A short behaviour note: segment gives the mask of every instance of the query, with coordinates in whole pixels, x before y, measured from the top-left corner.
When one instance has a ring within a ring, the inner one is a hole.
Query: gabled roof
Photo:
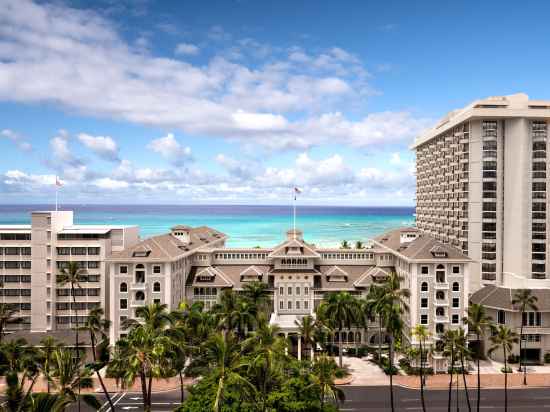
[[[116,261],[137,260],[170,261],[191,253],[210,244],[226,239],[226,235],[214,229],[202,225],[201,227],[193,228],[189,231],[189,243],[184,243],[170,233],[151,237],[143,240],[119,252],[114,252],[108,260]],[[136,256],[135,251],[139,252],[148,251],[148,256]]]
[[[275,248],[269,255],[270,258],[277,257],[320,257],[320,255],[315,251],[313,246],[306,243],[297,239],[291,239],[283,243]],[[290,253],[289,255],[288,250],[290,248],[298,248],[300,253],[298,254]]]
[[[193,279],[192,286],[204,286],[229,287],[234,286],[232,282],[219,270],[215,267],[206,267],[196,272]],[[198,280],[202,277],[207,277],[212,280]]]
[[[335,265],[324,274],[328,277],[333,276],[348,276],[347,272],[346,272],[338,266]]]
[[[263,274],[263,272],[256,267],[257,266],[252,265],[242,271],[240,274],[241,280],[243,276],[251,277],[249,276],[261,277]]]
[[[343,269],[334,265],[322,265],[316,267],[322,276],[320,276],[321,286],[321,290],[325,290],[329,291],[336,290],[342,290],[351,291],[355,290],[356,285],[355,284],[363,275],[373,267],[369,265],[353,265],[347,266]],[[330,281],[330,272],[335,276],[343,272],[345,275],[345,281]]]
[[[451,260],[471,261],[468,257],[462,253],[462,251],[448,244],[441,242],[416,228],[407,227],[393,230],[385,233],[373,239],[376,244],[392,251],[412,260],[421,260],[442,259],[442,257],[435,257],[433,251],[437,251],[440,253],[446,253],[446,259]],[[405,243],[401,243],[401,233],[410,233],[413,232],[418,233],[418,238]]]
[[[386,269],[379,267],[372,267],[367,270],[364,274],[353,283],[355,287],[369,287],[372,283],[372,282],[378,278],[387,277],[390,273]]]
[[[511,304],[518,289],[513,289],[495,286],[496,285],[488,285],[473,293],[470,298],[470,302],[480,304],[490,308],[512,311],[519,311]],[[537,298],[536,304],[538,311],[545,312],[550,312],[550,289],[531,289],[531,294]]]

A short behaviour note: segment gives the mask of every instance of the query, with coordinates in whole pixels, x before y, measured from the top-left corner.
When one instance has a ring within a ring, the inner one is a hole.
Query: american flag
[[[55,186],[58,187],[62,187],[63,185],[61,181],[59,179],[57,175],[55,178]]]
[[[302,193],[302,190],[297,187],[294,187],[294,199],[295,201],[297,196],[295,195]]]

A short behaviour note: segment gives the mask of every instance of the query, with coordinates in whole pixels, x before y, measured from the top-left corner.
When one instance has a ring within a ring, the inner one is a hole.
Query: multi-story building
[[[110,318],[113,323],[111,338],[113,342],[125,333],[121,326],[124,320],[135,315],[136,307],[155,302],[167,304],[170,309],[175,309],[182,300],[204,302],[206,310],[210,308],[218,301],[222,290],[231,289],[241,293],[248,282],[257,281],[265,283],[270,291],[272,312],[270,322],[279,326],[282,332],[292,340],[295,352],[299,357],[301,342],[296,321],[305,315],[314,315],[315,309],[328,292],[347,291],[358,297],[365,297],[371,284],[383,281],[393,270],[403,277],[403,287],[410,289],[411,295],[405,315],[406,337],[413,343],[409,330],[418,323],[426,325],[432,336],[436,337],[447,329],[459,327],[466,310],[465,297],[468,291],[469,259],[458,250],[414,228],[397,229],[375,238],[365,249],[319,248],[303,240],[302,231],[290,229],[284,242],[271,248],[225,248],[226,235],[206,227],[194,228],[176,226],[167,234],[147,239],[109,257],[110,289],[111,293]],[[334,342],[341,340],[347,344],[379,342],[377,329],[374,322],[367,336],[362,328],[355,328],[334,336]]]
[[[412,147],[416,150],[417,194],[417,227],[441,241],[459,248],[472,259],[470,279],[471,302],[484,304],[495,321],[518,330],[524,324],[528,336],[525,353],[531,361],[542,361],[545,352],[550,351],[550,312],[547,302],[550,297],[550,265],[547,245],[548,233],[547,195],[548,169],[548,123],[550,119],[550,101],[531,100],[524,93],[508,96],[492,97],[476,101],[462,109],[451,112],[434,127],[418,138]],[[520,288],[528,288],[539,298],[538,311],[521,317],[517,306],[512,305],[513,296]],[[519,353],[517,346],[513,351]]]
[[[8,325],[8,329],[25,330],[42,333],[71,328],[83,322],[89,310],[99,306],[108,310],[108,268],[105,263],[106,257],[138,241],[138,228],[125,226],[74,225],[72,211],[45,211],[31,213],[31,223],[27,225],[0,225],[0,301],[17,310],[16,316],[22,320],[18,323]],[[70,285],[57,284],[57,274],[69,261],[78,262],[82,270],[80,286],[75,289],[76,306],[73,302]],[[76,308],[78,319],[74,317]]]

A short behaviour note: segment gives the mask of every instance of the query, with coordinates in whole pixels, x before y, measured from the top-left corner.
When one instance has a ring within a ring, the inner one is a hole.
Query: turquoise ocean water
[[[73,205],[60,207],[60,210],[74,210],[76,224],[119,224],[140,226],[141,237],[164,233],[174,224],[184,224],[192,226],[208,225],[229,235],[228,246],[237,247],[272,246],[284,240],[284,232],[292,227],[292,209],[288,206],[213,205],[187,205],[183,206],[161,205]],[[358,240],[365,241],[390,229],[414,224],[414,208],[406,207],[345,207],[297,206],[297,227],[303,230],[305,240],[320,246],[337,246],[343,239],[353,242]],[[52,210],[51,205],[0,205],[0,224],[30,224],[30,210]]]

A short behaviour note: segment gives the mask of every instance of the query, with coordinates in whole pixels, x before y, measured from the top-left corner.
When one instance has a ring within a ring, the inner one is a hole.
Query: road
[[[361,411],[380,412],[386,412],[391,410],[389,406],[389,387],[359,387],[347,386],[342,388],[346,395],[346,400],[340,407],[341,412],[357,412]],[[509,411],[550,411],[550,391],[544,388],[539,389],[513,389],[509,391]],[[395,387],[395,402],[396,410],[407,412],[421,411],[420,390],[407,389]],[[180,396],[178,390],[153,394],[152,412],[171,411],[179,404]],[[117,411],[142,412],[141,395],[133,393],[131,394],[122,392],[113,395],[113,401],[116,405]],[[481,392],[481,411],[503,411],[504,394],[502,389],[488,389]],[[447,412],[447,390],[428,390],[426,394],[426,404],[428,412]],[[459,405],[461,411],[467,411],[465,395],[462,390],[459,395]],[[475,408],[476,390],[470,390],[470,395],[473,411]],[[452,412],[456,411],[456,399],[455,394],[453,390],[452,403]],[[99,412],[106,412],[110,410],[107,403]],[[92,409],[82,406],[81,412],[92,412]],[[76,412],[77,408],[73,406],[69,411]],[[98,396],[102,402],[103,397]]]

